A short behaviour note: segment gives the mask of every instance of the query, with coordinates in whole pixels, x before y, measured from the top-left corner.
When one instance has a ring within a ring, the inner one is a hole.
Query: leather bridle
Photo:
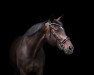
[[[50,38],[51,38],[51,34],[56,38],[56,41],[58,41],[60,45],[64,45],[66,41],[70,39],[67,35],[64,40],[60,41],[57,34],[54,31],[56,30],[51,25],[55,24],[55,23],[51,23],[49,26],[50,27]],[[57,25],[57,24],[56,25]]]

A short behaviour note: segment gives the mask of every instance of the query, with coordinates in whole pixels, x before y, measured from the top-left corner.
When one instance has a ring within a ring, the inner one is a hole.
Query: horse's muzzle
[[[74,49],[74,47],[73,46],[69,46],[69,48],[68,49],[64,49],[65,54],[72,54]]]

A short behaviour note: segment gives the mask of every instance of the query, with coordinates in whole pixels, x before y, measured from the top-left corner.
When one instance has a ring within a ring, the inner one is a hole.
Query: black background
[[[2,17],[3,23],[1,26],[1,38],[2,50],[1,55],[3,63],[3,65],[1,64],[2,67],[1,68],[4,75],[4,73],[7,74],[12,75],[12,73],[13,73],[10,65],[9,56],[9,50],[14,39],[15,39],[19,36],[24,34],[28,29],[29,28],[34,24],[48,20],[49,18],[52,19],[56,18],[62,15],[65,17],[62,20],[63,24],[64,22],[64,27],[66,34],[70,37],[72,42],[74,46],[74,53],[71,55],[66,55],[57,48],[53,47],[46,43],[44,46],[44,50],[46,55],[45,67],[44,71],[44,75],[52,75],[57,74],[55,75],[70,74],[80,74],[88,72],[88,70],[90,66],[89,59],[88,61],[90,55],[88,51],[87,47],[84,48],[83,46],[87,46],[84,44],[88,43],[82,40],[84,39],[82,39],[86,33],[86,29],[88,24],[88,19],[89,15],[88,11],[90,11],[90,10],[87,4],[79,2],[70,2],[65,4],[65,2],[63,2],[45,1],[43,4],[41,0],[41,2],[32,2],[28,4],[29,3],[20,3],[14,4],[16,3],[8,4],[2,8]]]

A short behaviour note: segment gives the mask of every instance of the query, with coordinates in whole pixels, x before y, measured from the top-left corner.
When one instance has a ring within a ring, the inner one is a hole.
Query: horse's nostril
[[[69,46],[70,51],[71,49],[71,47]]]
[[[69,46],[69,49],[72,50],[74,48],[71,46]]]

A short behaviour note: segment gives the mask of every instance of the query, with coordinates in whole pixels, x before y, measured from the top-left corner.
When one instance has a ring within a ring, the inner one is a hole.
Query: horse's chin
[[[65,54],[69,55],[73,53],[73,51],[68,49],[66,49],[62,46],[57,47],[60,49],[58,50],[64,51]]]
[[[72,50],[68,49],[65,49],[65,47],[61,45],[58,45],[59,50],[63,51],[61,50],[63,50],[65,54],[69,55],[73,53],[73,48]]]
[[[58,43],[57,42],[57,47],[60,48],[58,49],[62,51],[64,48],[64,46]]]
[[[61,49],[61,51],[64,50],[64,47],[59,45],[58,47],[60,51]]]

